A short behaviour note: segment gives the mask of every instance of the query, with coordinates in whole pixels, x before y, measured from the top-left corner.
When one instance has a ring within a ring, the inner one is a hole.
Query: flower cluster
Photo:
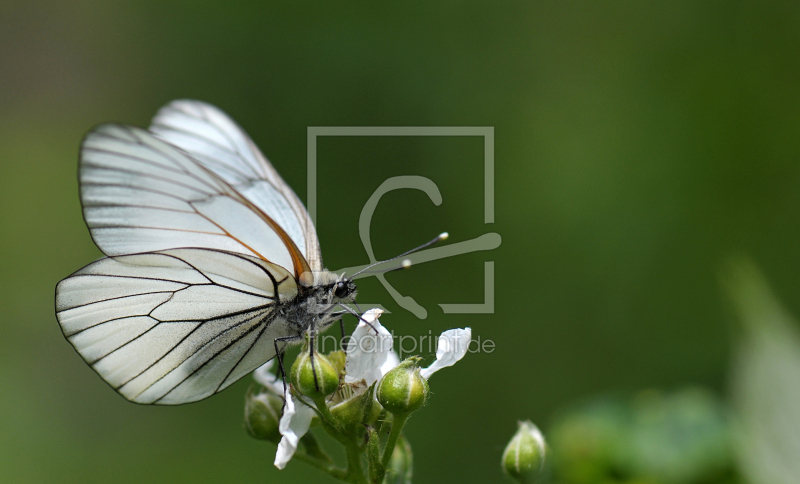
[[[246,407],[246,425],[252,436],[279,443],[274,463],[281,470],[295,456],[344,481],[351,482],[382,482],[387,473],[400,476],[410,472],[411,458],[410,447],[401,434],[403,426],[410,414],[425,404],[428,393],[428,379],[438,370],[453,365],[466,354],[471,338],[471,328],[447,330],[439,337],[435,361],[425,369],[419,366],[420,357],[412,357],[401,362],[393,347],[393,338],[378,320],[382,310],[372,309],[363,314],[361,321],[341,351],[335,351],[326,355],[304,349],[296,359],[289,373],[289,388],[272,370],[272,361],[255,370],[254,377],[260,386],[248,392]],[[347,468],[339,468],[321,448],[309,429],[318,424],[345,447],[348,462]]]

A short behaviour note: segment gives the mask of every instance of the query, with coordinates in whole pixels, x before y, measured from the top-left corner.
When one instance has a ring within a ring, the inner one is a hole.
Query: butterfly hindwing
[[[219,391],[275,356],[274,339],[292,335],[292,331],[274,311],[276,305],[293,299],[298,294],[294,277],[281,267],[250,256],[209,249],[173,249],[163,251],[105,258],[91,264],[59,283],[56,293],[57,316],[65,336],[91,367],[125,398],[138,403],[179,404],[199,400]]]

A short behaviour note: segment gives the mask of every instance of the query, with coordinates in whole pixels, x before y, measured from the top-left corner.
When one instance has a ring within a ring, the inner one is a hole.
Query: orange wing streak
[[[296,280],[305,286],[309,286],[313,284],[313,274],[307,261],[288,234],[270,217],[244,197],[232,186],[205,167],[195,161],[198,167],[206,172],[236,196],[231,198],[233,198],[247,207],[265,221],[277,234],[280,237],[290,254],[294,268],[294,275]],[[217,224],[212,221],[211,222],[225,232],[228,236],[235,240],[266,262],[273,263],[262,255],[234,237]]]
[[[194,212],[196,213],[211,223],[219,228],[224,234],[232,239],[249,250],[259,258],[269,263],[274,264],[273,262],[267,259],[257,251],[242,241],[231,234],[221,226],[203,214],[199,212]]]
[[[313,285],[313,275],[307,261],[288,234],[274,220],[245,198],[236,192],[231,186],[230,189],[234,191],[244,204],[252,210],[264,220],[279,236],[290,253],[295,271],[295,279],[303,285],[308,286]],[[258,256],[265,260],[262,256]]]

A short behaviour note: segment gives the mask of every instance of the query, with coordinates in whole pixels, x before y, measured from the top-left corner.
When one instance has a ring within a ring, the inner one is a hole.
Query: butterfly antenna
[[[349,279],[352,280],[358,275],[377,265],[392,261],[401,258],[446,239],[450,236],[447,232],[444,232],[435,238],[415,248],[389,259],[373,263],[352,275]],[[408,268],[411,264],[411,260],[403,261],[402,266],[386,271],[380,271],[383,272],[388,272],[391,270],[396,270],[402,268]]]
[[[368,274],[381,274],[391,272],[398,270],[410,268],[413,264],[410,259],[404,259],[400,265],[398,266],[387,269],[380,269],[372,271],[364,270],[358,272],[360,275],[361,273]],[[389,262],[387,261],[381,261],[384,262]]]

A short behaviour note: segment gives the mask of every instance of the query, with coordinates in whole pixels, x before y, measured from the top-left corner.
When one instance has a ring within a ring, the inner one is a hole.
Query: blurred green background
[[[399,309],[374,278],[362,282],[360,300],[381,303],[394,312],[381,321],[400,334],[425,334],[463,325],[497,345],[492,354],[474,354],[432,380],[433,398],[406,426],[414,450],[416,483],[494,482],[499,479],[499,458],[519,419],[530,418],[546,431],[556,412],[570,403],[599,393],[702,385],[724,396],[730,354],[732,317],[720,295],[717,277],[721,261],[733,250],[746,250],[761,267],[790,312],[800,315],[800,4],[788,2],[537,3],[337,4],[242,2],[2,2],[0,8],[0,297],[4,330],[0,345],[0,482],[327,482],[317,471],[294,462],[281,473],[272,466],[274,446],[249,439],[242,425],[245,380],[207,401],[173,408],[139,406],[126,402],[102,382],[63,338],[53,313],[55,283],[100,256],[81,218],[76,175],[80,137],[94,125],[108,120],[146,126],[159,107],[175,98],[197,98],[219,106],[244,127],[302,199],[306,198],[306,130],[308,126],[493,126],[495,130],[496,223],[484,225],[482,144],[478,138],[327,138],[319,141],[318,229],[327,267],[338,268],[367,262],[357,231],[360,209],[375,189],[390,175],[421,175],[436,181],[445,201],[437,208],[419,191],[399,191],[383,197],[371,229],[377,257],[392,256],[446,230],[454,243],[494,231],[504,238],[499,249],[429,263],[387,277],[397,289],[429,309],[425,321]],[[436,304],[482,302],[484,260],[495,260],[495,314],[445,316]]]

